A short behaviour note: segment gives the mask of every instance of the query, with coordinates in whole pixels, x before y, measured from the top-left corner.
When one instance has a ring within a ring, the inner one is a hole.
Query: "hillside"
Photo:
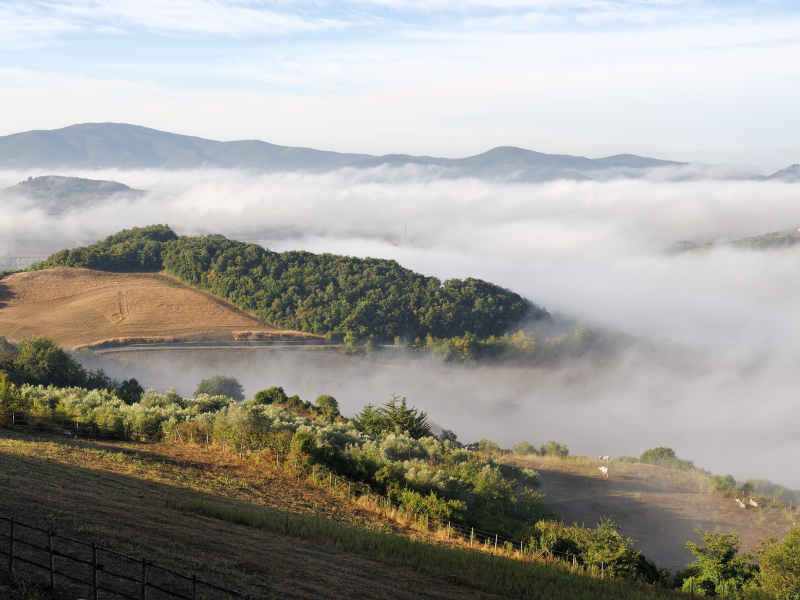
[[[662,567],[684,566],[694,560],[686,545],[687,541],[699,542],[695,529],[738,533],[741,537],[743,551],[752,549],[758,541],[772,535],[782,538],[790,531],[800,512],[778,508],[740,509],[731,498],[708,494],[704,475],[647,465],[612,462],[609,466],[609,479],[604,478],[597,468],[602,462],[583,459],[573,460],[541,457],[527,457],[514,460],[518,465],[536,469],[543,481],[539,491],[545,495],[546,501],[567,523],[593,525],[606,515],[621,526],[621,532],[635,540],[634,546]]]
[[[523,563],[496,553],[470,551],[465,544],[448,543],[446,535],[422,531],[384,513],[374,504],[332,492],[268,461],[256,462],[219,449],[179,443],[103,443],[24,434],[0,429],[0,485],[15,492],[0,496],[0,514],[12,515],[80,539],[96,539],[102,546],[114,548],[176,569],[200,571],[205,579],[252,594],[254,598],[486,598],[518,597],[535,599],[666,598],[677,594],[576,575],[538,563]],[[277,510],[283,523],[295,515],[302,515],[303,528],[284,534],[206,515],[190,508],[200,502],[231,512]],[[367,543],[352,545],[351,528]],[[29,583],[38,579],[23,569]],[[340,536],[330,537],[338,523]]]
[[[413,164],[440,168],[445,176],[458,177],[469,176],[487,178],[503,177],[523,181],[548,181],[558,179],[582,180],[591,178],[590,172],[625,168],[632,177],[637,169],[686,164],[625,154],[598,159],[576,156],[548,154],[512,147],[499,147],[478,155],[459,159],[393,154],[381,156],[339,153],[308,148],[281,146],[257,140],[246,140],[223,142],[160,131],[135,125],[116,123],[85,123],[54,130],[36,130],[0,137],[0,162],[12,168],[72,168],[87,169],[110,168],[134,169],[142,168],[179,169],[206,168],[239,168],[265,172],[293,171],[324,172],[344,167],[367,168],[383,165],[398,166]]]
[[[36,177],[31,177],[11,187],[0,189],[0,199],[34,204],[38,209],[43,210],[51,214],[59,214],[68,209],[99,203],[113,196],[121,199],[135,200],[141,197],[145,192],[133,189],[126,185],[114,181],[89,179],[74,177],[48,175]]]
[[[154,273],[112,273],[79,268],[58,268],[47,270],[12,274],[0,279],[0,335],[14,342],[31,335],[46,335],[68,347],[116,338],[177,337],[186,340],[233,340],[232,331],[282,332],[283,331],[246,313],[218,297],[194,289],[167,275]],[[301,338],[302,334],[283,332],[287,336]]]
[[[459,336],[468,333],[481,337],[500,335],[524,322],[550,321],[550,314],[512,291],[474,278],[441,280],[407,270],[393,260],[354,257],[296,251],[277,253],[256,245],[228,239],[220,235],[179,237],[165,224],[120,231],[90,246],[60,251],[30,269],[39,270],[55,267],[82,267],[119,272],[163,269],[193,287],[208,291],[269,322],[284,328],[320,335],[350,335],[349,343],[368,337],[374,341]]]

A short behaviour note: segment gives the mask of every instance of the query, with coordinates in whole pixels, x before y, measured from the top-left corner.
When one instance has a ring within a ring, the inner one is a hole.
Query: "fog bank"
[[[260,176],[232,171],[157,172],[103,171],[101,176],[150,193],[135,201],[112,199],[95,205],[46,210],[22,199],[0,201],[0,256],[44,255],[61,248],[90,243],[122,228],[167,222],[180,234],[218,233],[278,250],[295,249],[397,259],[405,267],[442,278],[479,277],[507,287],[551,310],[572,315],[592,327],[605,327],[674,346],[703,357],[692,369],[657,355],[628,355],[609,365],[572,365],[559,370],[465,369],[397,366],[374,369],[368,364],[336,358],[314,363],[291,353],[225,363],[225,371],[240,378],[250,393],[276,383],[308,399],[331,392],[351,414],[367,401],[382,402],[393,392],[406,396],[466,442],[487,436],[507,447],[523,438],[537,445],[554,438],[580,454],[634,454],[663,445],[707,468],[745,478],[763,477],[800,488],[800,474],[789,458],[800,454],[797,356],[800,350],[800,282],[796,276],[800,250],[748,252],[725,247],[724,241],[800,226],[800,184],[695,178],[654,173],[646,179],[522,184],[438,178],[435,171],[410,167],[398,169],[348,170],[321,175],[281,174]],[[175,373],[177,387],[190,394],[206,367],[180,375],[171,358],[160,366]],[[677,254],[666,252],[675,241],[718,242],[714,249]],[[0,188],[43,173],[0,172]],[[98,172],[60,173],[99,179]],[[165,385],[161,375],[152,374],[153,385]]]

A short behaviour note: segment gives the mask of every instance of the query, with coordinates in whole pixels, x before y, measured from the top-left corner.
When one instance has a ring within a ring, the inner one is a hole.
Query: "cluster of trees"
[[[167,225],[154,225],[146,227],[124,230],[90,246],[59,251],[46,259],[31,266],[30,270],[38,270],[61,266],[70,267],[81,267],[119,272],[130,272],[144,270],[162,269],[163,253],[167,242],[175,241],[178,237]]]
[[[551,456],[561,458],[565,458],[569,456],[569,451],[568,446],[551,440],[546,443],[541,445],[538,449],[533,445],[526,441],[520,442],[512,446],[512,452],[517,455],[528,455]]]
[[[331,395],[323,394],[317,397],[315,403],[302,400],[298,395],[288,396],[282,386],[273,386],[256,393],[252,401],[245,404],[250,405],[278,405],[300,410],[305,412],[312,416],[322,415],[331,418],[335,418],[340,417],[338,401]]]
[[[537,341],[533,333],[520,330],[515,333],[506,333],[500,336],[492,335],[484,340],[471,333],[447,338],[439,338],[429,335],[423,339],[418,338],[413,345],[414,350],[427,351],[440,358],[443,362],[456,363],[467,363],[478,360],[502,357],[504,361],[512,361],[529,364],[546,362],[581,355],[594,346],[593,342],[595,337],[587,327],[581,326],[575,329],[572,335],[563,334],[553,338],[547,338],[542,342]],[[402,346],[402,340],[398,339],[394,342]]]
[[[431,434],[431,428],[427,420],[427,413],[419,411],[415,408],[407,408],[407,399],[393,394],[391,400],[380,407],[375,408],[370,402],[365,408],[351,420],[356,429],[369,435],[376,436],[385,433],[404,433],[417,440]],[[456,442],[456,437],[449,430],[445,438]]]
[[[112,392],[125,401],[131,403],[138,400],[144,390],[134,378],[120,382],[110,377],[101,369],[94,371],[85,368],[70,354],[57,345],[52,339],[42,336],[32,336],[22,340],[17,344],[12,344],[0,336],[0,377],[18,386],[22,384],[41,385],[52,385],[64,387],[79,387],[89,389],[104,389]]]
[[[286,328],[321,335],[351,335],[351,340],[387,341],[399,337],[404,339],[447,338],[470,334],[482,339],[500,335],[522,320],[550,320],[549,314],[513,292],[479,279],[441,281],[403,268],[396,261],[294,251],[276,253],[255,245],[230,240],[220,235],[179,237],[165,224],[122,231],[88,247],[64,250],[31,267],[37,269],[59,266],[83,267],[121,271],[161,268],[192,286],[212,292],[264,320]]]
[[[695,531],[701,536],[702,544],[687,543],[687,547],[696,556],[696,562],[677,574],[677,584],[685,591],[693,591],[696,595],[730,597],[754,600],[796,600],[800,595],[800,527],[796,527],[779,543],[773,536],[758,544],[752,553],[739,553],[739,534]]]
[[[571,526],[555,520],[539,521],[526,529],[525,538],[528,544],[537,549],[543,554],[554,555],[564,560],[574,560],[580,564],[594,567],[598,573],[602,570],[605,577],[630,577],[649,582],[658,581],[661,573],[654,563],[648,559],[640,552],[633,549],[633,539],[619,535],[619,526],[607,518],[602,518],[600,523],[594,529],[576,525]]]
[[[613,459],[618,462],[639,463],[659,466],[678,470],[687,471],[692,470],[695,466],[692,461],[678,458],[673,449],[665,447],[658,447],[646,450],[640,457],[631,457],[622,455]]]

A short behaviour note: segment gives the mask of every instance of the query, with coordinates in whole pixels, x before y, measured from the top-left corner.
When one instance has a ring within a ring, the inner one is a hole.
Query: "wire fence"
[[[58,534],[50,530],[20,521],[14,518],[0,515],[0,521],[8,524],[7,532],[0,532],[0,555],[7,557],[8,572],[12,575],[16,575],[18,563],[46,573],[49,577],[49,589],[54,590],[66,580],[91,592],[91,600],[98,600],[103,592],[103,598],[116,597],[131,600],[157,600],[161,598],[176,598],[184,600],[203,600],[209,598],[210,593],[216,597],[252,600],[251,596],[201,579],[194,574],[189,575],[163,566],[143,558],[136,558],[114,550],[98,546],[96,542],[88,542]]]
[[[22,412],[0,411],[0,425],[12,428],[24,429],[31,432],[55,434],[92,440],[102,439],[144,441],[154,442],[163,441],[168,437],[160,427],[147,430],[132,427],[128,424],[115,427],[102,426],[95,423],[85,423],[73,419],[46,417],[38,416]]]
[[[528,560],[559,563],[570,570],[604,578],[609,564],[601,560],[595,563],[585,563],[578,554],[561,552],[533,543],[441,519],[423,511],[410,508],[374,491],[369,484],[349,480],[320,465],[314,465],[308,470],[296,455],[282,453],[276,447],[226,443],[225,439],[217,441],[223,452],[232,451],[239,454],[240,459],[255,458],[260,464],[267,454],[274,456],[276,468],[288,468],[298,477],[306,476],[318,485],[326,485],[331,491],[357,499],[364,498],[386,516],[399,518],[414,524],[415,528],[424,532],[438,534],[443,541],[448,541],[480,551],[489,551]],[[33,432],[58,434],[73,438],[141,441],[154,442],[174,440],[186,444],[205,444],[206,449],[216,442],[208,434],[195,436],[193,432],[183,437],[178,426],[167,432],[161,429],[139,430],[128,425],[110,428],[91,423],[83,423],[73,420],[41,417],[19,412],[0,412],[0,424]],[[628,580],[635,578],[635,574],[628,568]]]

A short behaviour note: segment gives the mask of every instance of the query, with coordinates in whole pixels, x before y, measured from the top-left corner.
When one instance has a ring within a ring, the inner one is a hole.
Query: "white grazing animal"
[[[758,508],[759,506],[758,502],[757,502],[751,497],[750,496],[749,504],[754,507]]]
[[[609,477],[608,472],[608,467],[602,466],[603,467],[598,467],[598,471],[599,469],[605,476],[607,478]]]
[[[739,507],[743,508],[747,508],[747,507],[739,498],[735,499]]]
[[[608,455],[604,455],[606,456],[599,456],[599,460],[603,461],[604,462],[609,462],[610,460],[610,456]]]

